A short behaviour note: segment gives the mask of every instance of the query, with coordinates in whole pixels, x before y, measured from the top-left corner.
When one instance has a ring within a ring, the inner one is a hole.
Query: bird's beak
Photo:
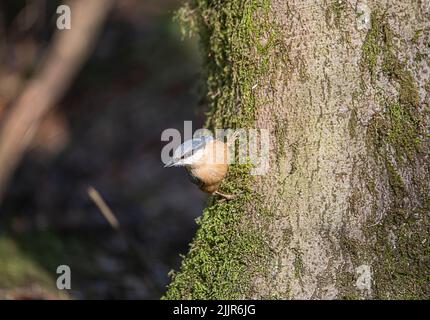
[[[164,165],[164,168],[171,167],[175,165],[175,163],[172,159],[171,161]]]

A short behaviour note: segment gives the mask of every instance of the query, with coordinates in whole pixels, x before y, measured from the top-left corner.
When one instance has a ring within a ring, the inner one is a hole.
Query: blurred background
[[[95,47],[66,91],[43,118],[4,189],[0,206],[0,299],[160,299],[169,281],[168,271],[180,267],[181,254],[185,254],[196,230],[195,218],[201,214],[207,198],[188,180],[186,172],[178,168],[164,169],[160,157],[161,148],[167,143],[160,141],[162,130],[174,127],[183,132],[183,120],[193,120],[193,129],[201,128],[204,118],[205,107],[201,102],[201,63],[196,39],[182,39],[179,26],[173,19],[174,12],[182,5],[182,0],[119,0],[114,4],[94,41]],[[4,123],[31,79],[37,77],[41,60],[48,50],[56,32],[57,6],[64,2],[51,0],[1,0],[0,8],[0,127]],[[101,195],[119,220],[120,230],[113,229],[87,194],[88,186],[93,186]],[[70,265],[72,289],[60,291],[56,287],[57,265]],[[28,105],[29,112],[35,106]]]

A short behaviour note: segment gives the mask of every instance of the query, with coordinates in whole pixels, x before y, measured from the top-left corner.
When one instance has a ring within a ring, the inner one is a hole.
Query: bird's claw
[[[220,202],[229,201],[234,199],[238,196],[236,195],[231,195],[222,193],[218,191],[217,190],[214,194],[219,196],[223,199],[220,200]]]

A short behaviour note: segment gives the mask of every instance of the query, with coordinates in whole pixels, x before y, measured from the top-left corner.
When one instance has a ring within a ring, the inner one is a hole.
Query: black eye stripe
[[[198,150],[199,149],[194,149],[196,150],[192,150],[182,155],[180,159],[181,159],[181,160],[186,158],[187,157],[192,155],[193,153],[194,152]]]

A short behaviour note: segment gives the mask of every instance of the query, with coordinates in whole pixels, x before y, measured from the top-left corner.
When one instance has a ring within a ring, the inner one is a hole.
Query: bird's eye
[[[188,154],[188,152],[182,152],[181,155],[180,160],[183,160]]]

